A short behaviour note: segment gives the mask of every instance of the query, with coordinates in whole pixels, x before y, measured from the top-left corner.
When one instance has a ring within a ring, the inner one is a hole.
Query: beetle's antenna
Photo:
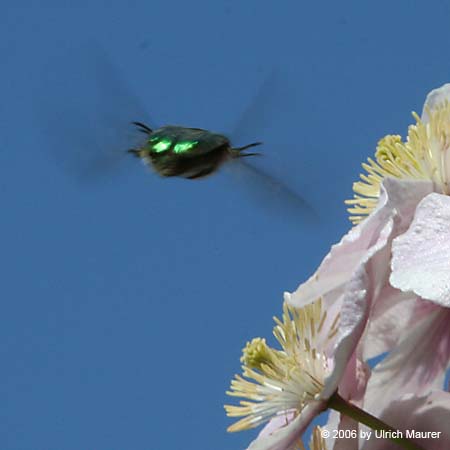
[[[127,153],[131,153],[132,154],[136,157],[140,157],[139,154],[139,150],[135,149],[132,148],[132,149],[127,150]]]
[[[262,156],[262,154],[258,152],[254,152],[252,153],[243,153],[239,154],[238,158],[239,157],[256,156]]]
[[[243,153],[241,152],[249,148],[261,145],[264,143],[260,142],[256,142],[244,146],[242,147],[232,148],[233,152],[239,157],[253,156],[257,155],[261,155],[261,154],[256,152],[254,153]]]
[[[149,134],[153,133],[153,130],[146,125],[140,122],[135,121],[131,123],[135,125],[136,125],[140,131],[144,133]]]

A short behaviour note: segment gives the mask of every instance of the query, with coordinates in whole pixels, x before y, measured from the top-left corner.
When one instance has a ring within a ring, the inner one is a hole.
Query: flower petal
[[[392,208],[385,208],[388,200],[384,191],[380,199],[380,204],[373,214],[359,225],[351,229],[349,233],[343,237],[341,241],[337,244],[333,245],[329,253],[324,259],[315,274],[308,280],[304,283],[300,285],[294,293],[285,293],[284,295],[287,302],[297,307],[302,307],[314,301],[325,294],[330,293],[337,289],[342,289],[365,257],[368,247],[369,249],[374,239],[379,234],[380,230],[392,216]],[[339,294],[343,290],[336,292]]]
[[[339,328],[335,339],[334,360],[334,367],[331,374],[327,379],[322,394],[322,398],[329,398],[335,391],[340,383],[345,381],[346,370],[360,338],[365,326],[369,311],[369,307],[371,300],[371,292],[367,289],[368,281],[368,277],[363,268],[358,271],[349,284],[348,289],[337,303],[341,305],[341,311]]]
[[[294,420],[296,416],[295,414],[295,410],[288,410],[278,414],[269,421],[264,427],[259,434],[257,438],[262,438],[268,436],[272,434],[276,431],[286,426]]]
[[[395,234],[405,231],[411,220],[418,202],[432,190],[432,183],[391,179],[386,179],[383,184],[379,207],[363,222],[354,228],[336,245],[331,250],[329,254],[324,260],[315,275],[302,285],[292,294],[285,294],[285,299],[294,306],[301,307],[322,296],[324,306],[328,311],[332,308],[340,310],[340,320],[338,332],[334,340],[334,357],[335,365],[332,373],[328,378],[322,394],[322,398],[332,395],[344,374],[348,362],[357,345],[365,326],[371,306],[375,304],[384,286],[388,285],[390,250],[390,244]]]
[[[450,359],[450,336],[448,332],[448,325],[450,321],[450,310],[434,306],[434,311],[415,323],[386,358],[374,368],[368,384],[364,406],[370,413],[378,416],[392,399],[397,398],[405,394],[413,392],[418,395],[425,394],[434,389],[442,389],[446,372]]]
[[[395,235],[403,233],[408,227],[413,217],[417,205],[422,199],[433,191],[433,183],[429,181],[417,180],[403,180],[388,178],[382,183],[379,203],[375,211],[365,220],[344,236],[340,242],[332,247],[329,253],[324,259],[315,274],[308,280],[299,286],[293,294],[285,293],[285,300],[297,307],[301,307],[314,301],[323,295],[337,290],[337,294],[341,293],[355,271],[371,257],[368,253],[369,249],[377,244],[379,234],[386,224],[395,217]]]
[[[411,319],[414,313],[417,300],[417,296],[412,293],[405,293],[387,284],[380,291],[378,298],[373,306],[369,320],[368,327],[365,332],[363,351],[363,359],[368,360],[391,350],[405,331],[405,329],[411,325]]]
[[[354,430],[358,429],[357,423],[352,419],[334,410],[330,410],[327,424],[322,428],[328,432],[328,436],[325,440],[327,450],[358,450],[358,438],[336,438],[335,434],[337,430],[345,430],[347,429]]]
[[[275,430],[270,435],[263,429],[258,437],[252,442],[248,448],[248,450],[290,450],[295,445],[311,422],[319,413],[323,411],[326,406],[326,402],[320,401],[316,401],[308,404],[297,417],[288,424]],[[270,423],[266,427],[273,427]]]
[[[422,119],[424,122],[428,122],[429,118],[426,110],[428,109],[432,110],[436,108],[436,106],[440,105],[446,101],[450,101],[450,82],[440,87],[431,91],[427,96],[423,109],[422,114]]]
[[[382,415],[380,419],[404,433],[402,437],[406,437],[406,431],[427,432],[436,432],[435,437],[421,438],[412,438],[411,440],[425,449],[430,450],[448,450],[450,447],[450,428],[448,425],[450,422],[450,393],[442,391],[435,391],[426,396],[420,397],[413,395],[406,395],[400,399],[392,402]],[[398,450],[398,445],[382,438],[376,438],[372,430],[372,438],[362,446],[363,450]]]
[[[392,273],[390,277],[391,285],[405,292],[410,291],[425,299],[433,301],[438,304],[450,308],[450,196],[433,193],[424,198],[417,208],[415,217],[408,231],[394,240],[392,247]]]
[[[362,406],[363,399],[370,373],[370,367],[360,360],[359,355],[355,352],[349,362],[344,375],[339,385],[339,395],[349,401],[358,406]],[[331,409],[327,424],[324,428],[329,432],[329,436],[326,440],[327,450],[358,450],[358,439],[347,437],[339,439],[334,436],[337,429],[342,431],[347,430],[354,430],[356,436],[358,436],[358,423],[349,417]]]

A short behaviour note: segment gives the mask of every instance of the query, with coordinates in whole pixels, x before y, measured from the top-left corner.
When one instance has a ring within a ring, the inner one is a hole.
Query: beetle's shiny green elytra
[[[133,122],[141,132],[146,133],[146,140],[143,145],[135,149],[130,149],[129,152],[142,159],[153,167],[161,176],[168,177],[177,176],[192,179],[204,177],[214,172],[225,162],[230,159],[255,155],[259,153],[242,153],[243,150],[262,144],[257,142],[241,147],[233,148],[228,138],[223,135],[215,133],[202,129],[168,125],[155,130],[153,130],[141,122]]]

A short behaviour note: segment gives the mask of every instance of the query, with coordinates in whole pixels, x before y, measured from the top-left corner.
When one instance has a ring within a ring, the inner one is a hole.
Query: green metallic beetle
[[[195,179],[207,176],[217,170],[225,162],[232,159],[250,156],[259,155],[259,153],[241,153],[246,149],[263,144],[259,141],[240,147],[233,148],[228,138],[223,135],[197,128],[189,128],[178,126],[166,126],[153,130],[141,122],[132,122],[139,130],[147,135],[145,143],[140,147],[127,150],[153,167],[161,176],[168,177],[178,176],[190,179]]]

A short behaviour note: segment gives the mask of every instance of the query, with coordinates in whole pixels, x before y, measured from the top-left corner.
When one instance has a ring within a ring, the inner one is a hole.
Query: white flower
[[[399,136],[387,136],[380,141],[376,154],[376,161],[369,159],[368,164],[363,165],[367,172],[354,186],[355,196],[350,202],[353,223],[357,224],[330,252],[314,275],[292,294],[286,294],[286,301],[300,308],[321,295],[328,300],[326,307],[337,307],[341,312],[341,325],[335,341],[335,359],[348,357],[345,342],[363,334],[358,348],[364,360],[390,351],[387,357],[372,372],[364,401],[364,409],[377,416],[383,415],[396,400],[412,394],[426,396],[431,390],[442,389],[445,373],[450,361],[450,95],[450,84],[429,93],[421,120],[416,114],[416,124],[409,127],[407,139],[404,143]],[[343,369],[336,363],[331,377],[339,377]],[[356,284],[360,292],[359,301],[353,300]],[[361,333],[354,331],[363,327]]]
[[[282,349],[277,351],[267,345],[265,339],[257,338],[248,343],[242,352],[243,376],[237,375],[231,384],[231,389],[227,394],[231,396],[243,398],[238,406],[226,405],[225,409],[230,417],[244,417],[229,427],[227,431],[239,431],[255,427],[270,420],[268,424],[249,448],[253,450],[291,450],[302,447],[300,437],[313,418],[327,407],[327,399],[337,390],[339,382],[357,385],[352,377],[355,372],[349,371],[348,376],[338,380],[329,378],[335,366],[334,348],[340,320],[339,312],[335,308],[323,309],[321,298],[302,308],[297,308],[284,304],[282,321],[275,318],[274,334]],[[317,449],[325,448],[325,443],[316,436],[315,440]]]

